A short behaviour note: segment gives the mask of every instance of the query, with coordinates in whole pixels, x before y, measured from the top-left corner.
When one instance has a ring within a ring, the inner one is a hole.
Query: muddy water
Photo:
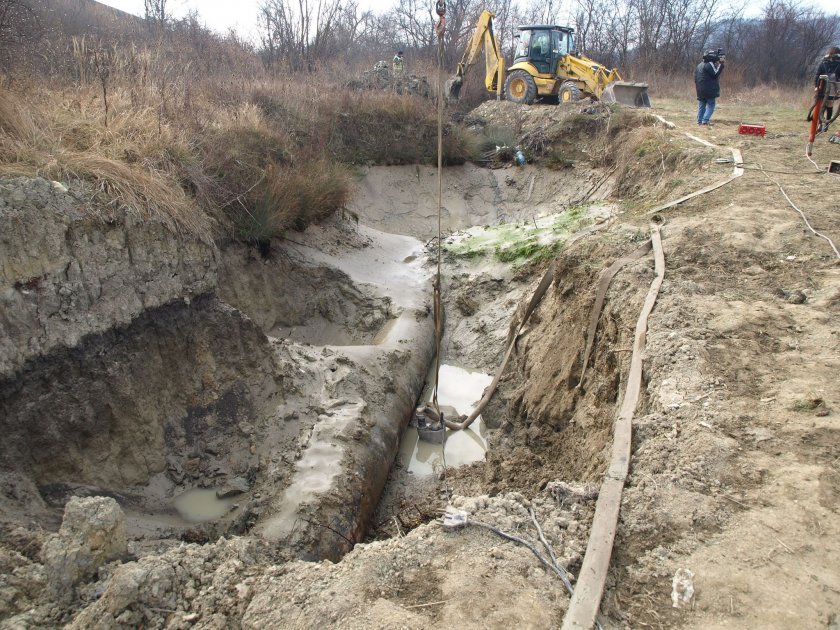
[[[191,522],[203,522],[216,520],[228,513],[233,503],[231,499],[221,499],[217,498],[215,489],[204,489],[196,488],[182,493],[174,499],[174,506],[184,519]]]
[[[438,401],[440,405],[451,405],[461,414],[469,414],[480,399],[484,390],[492,380],[491,376],[451,365],[441,365]],[[484,459],[486,450],[486,430],[481,416],[467,429],[462,431],[447,431],[445,453],[447,466],[459,466]],[[408,427],[401,440],[399,461],[407,471],[416,475],[430,475],[443,466],[443,460],[440,445],[419,440],[416,428]],[[428,386],[423,399],[430,400],[431,390]],[[428,382],[433,382],[433,374]]]

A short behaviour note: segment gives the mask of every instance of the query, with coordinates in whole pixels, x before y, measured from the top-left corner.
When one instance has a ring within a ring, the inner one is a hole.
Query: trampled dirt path
[[[760,171],[748,169],[744,176],[723,188],[665,212],[667,280],[651,326],[648,372],[651,411],[639,424],[633,476],[626,497],[617,549],[616,586],[607,603],[620,627],[622,617],[629,627],[752,628],[833,628],[840,618],[840,322],[840,264],[826,242],[811,235],[775,185]],[[725,100],[712,129],[697,129],[688,103],[661,103],[658,112],[684,130],[718,145],[740,148],[747,166],[799,174],[771,173],[816,227],[840,243],[836,176],[804,174],[814,168],[804,157],[805,124],[791,108],[742,108]],[[688,611],[670,609],[670,578],[678,566],[693,570],[696,595]],[[821,166],[840,157],[840,148],[820,138],[813,156]],[[766,139],[737,136],[737,123],[758,120],[768,127]],[[651,420],[660,435],[649,439]],[[649,547],[640,557],[631,558],[643,546]],[[650,535],[663,537],[662,544],[655,544]]]

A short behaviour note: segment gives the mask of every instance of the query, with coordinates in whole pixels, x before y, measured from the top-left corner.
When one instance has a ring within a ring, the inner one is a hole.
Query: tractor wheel
[[[570,81],[567,81],[561,84],[558,94],[558,102],[561,104],[572,103],[581,99],[582,95],[581,91],[577,86],[577,85]]]
[[[504,89],[507,100],[517,103],[532,104],[536,98],[537,94],[537,88],[533,77],[523,70],[515,70],[506,78]]]

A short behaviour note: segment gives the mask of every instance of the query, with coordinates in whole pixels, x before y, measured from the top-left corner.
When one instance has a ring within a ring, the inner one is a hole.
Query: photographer
[[[698,102],[698,125],[711,126],[710,120],[715,110],[716,100],[720,95],[719,78],[724,69],[725,57],[721,49],[707,51],[704,55],[702,61],[697,67],[695,73],[695,83]]]

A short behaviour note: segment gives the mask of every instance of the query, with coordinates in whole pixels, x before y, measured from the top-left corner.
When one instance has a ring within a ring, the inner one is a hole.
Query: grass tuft
[[[297,168],[271,166],[266,172],[264,182],[255,190],[250,203],[231,207],[228,212],[233,224],[235,237],[239,240],[263,246],[273,238],[281,237],[288,229],[302,230],[311,224],[319,221],[344,208],[349,200],[353,187],[352,175],[346,166],[322,160]]]
[[[4,90],[0,90],[0,132],[12,139],[20,141],[30,141],[36,136],[37,128],[27,109],[20,104],[11,94]]]

